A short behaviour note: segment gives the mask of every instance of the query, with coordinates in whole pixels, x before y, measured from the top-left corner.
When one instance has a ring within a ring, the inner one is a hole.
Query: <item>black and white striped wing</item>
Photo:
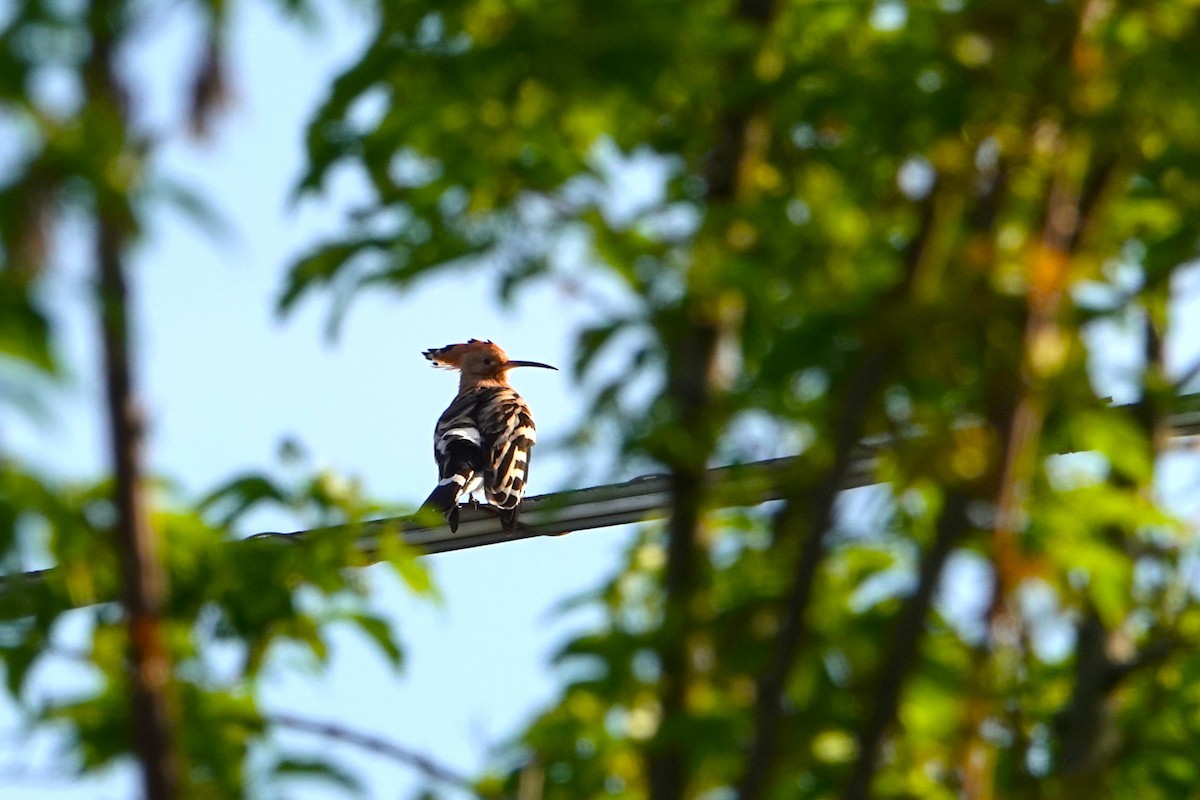
[[[520,503],[527,486],[531,451],[536,441],[536,430],[528,405],[516,392],[508,388],[498,389],[480,408],[479,419],[480,429],[489,452],[484,482],[484,488],[489,503],[501,509],[509,510],[516,508]]]
[[[446,511],[480,487],[485,479],[488,460],[488,449],[478,422],[478,409],[487,397],[477,389],[458,395],[440,417],[434,431],[434,456],[438,465],[439,481],[437,488],[426,502]]]

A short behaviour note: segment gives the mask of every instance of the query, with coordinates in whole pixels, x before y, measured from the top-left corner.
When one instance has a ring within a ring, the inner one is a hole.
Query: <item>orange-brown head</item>
[[[451,344],[441,348],[425,350],[423,354],[434,366],[458,370],[460,374],[460,392],[481,385],[508,386],[506,371],[518,367],[534,367],[558,369],[547,364],[532,361],[510,360],[502,348],[490,341],[470,339],[465,343]]]

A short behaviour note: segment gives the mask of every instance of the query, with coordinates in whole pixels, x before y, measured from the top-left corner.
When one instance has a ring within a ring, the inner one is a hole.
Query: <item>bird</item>
[[[460,376],[457,395],[440,417],[434,429],[434,453],[439,473],[439,483],[421,506],[422,510],[435,509],[444,515],[452,532],[457,532],[460,502],[465,498],[474,503],[480,498],[497,512],[506,532],[514,531],[521,501],[527,485],[531,452],[536,440],[536,428],[528,405],[508,382],[507,371],[519,367],[557,368],[544,363],[509,359],[505,351],[491,341],[472,340],[423,351],[423,356],[436,367],[457,370]]]

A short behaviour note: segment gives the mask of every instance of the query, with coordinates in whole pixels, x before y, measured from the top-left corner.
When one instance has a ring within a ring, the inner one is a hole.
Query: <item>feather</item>
[[[488,504],[502,511],[507,530],[515,524],[515,512],[521,501],[527,484],[531,451],[536,441],[536,430],[528,405],[511,387],[480,386],[459,394],[442,415],[435,428],[434,453],[439,469],[439,484],[423,505],[447,513],[477,488],[481,488]]]

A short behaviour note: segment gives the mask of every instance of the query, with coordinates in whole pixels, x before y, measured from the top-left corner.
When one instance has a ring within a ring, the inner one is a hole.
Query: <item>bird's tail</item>
[[[421,505],[421,510],[434,509],[444,514],[454,507],[469,475],[465,476],[455,475],[441,481]],[[453,479],[460,477],[464,478],[462,484]]]
[[[434,509],[446,516],[452,532],[456,531],[458,519],[458,502],[470,485],[477,474],[481,474],[482,466],[482,452],[478,446],[471,442],[463,440],[449,444],[442,470],[442,477],[437,485],[421,506],[421,511]]]
[[[457,531],[458,524],[459,508],[457,501],[465,484],[459,484],[452,478],[465,477],[470,477],[454,475],[449,479],[443,479],[434,489],[429,496],[422,504],[418,512],[420,514],[435,510],[445,516],[452,533]]]

